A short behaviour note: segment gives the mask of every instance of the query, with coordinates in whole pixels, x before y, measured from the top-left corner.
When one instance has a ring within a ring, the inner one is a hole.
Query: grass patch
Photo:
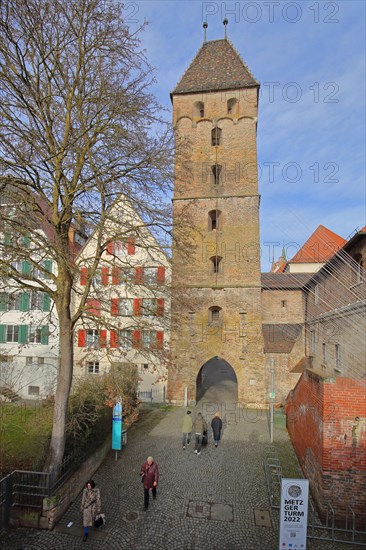
[[[42,468],[45,455],[47,451],[52,429],[53,411],[53,404],[33,406],[1,403],[0,408],[0,476],[3,477],[15,469],[33,470],[37,470]]]

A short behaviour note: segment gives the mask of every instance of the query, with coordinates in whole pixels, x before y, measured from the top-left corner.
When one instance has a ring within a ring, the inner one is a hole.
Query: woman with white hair
[[[155,501],[157,494],[157,487],[159,475],[158,466],[154,461],[153,457],[149,456],[144,464],[141,466],[140,475],[141,476],[144,489],[144,509],[147,510],[149,503],[149,493],[151,489],[152,495]]]

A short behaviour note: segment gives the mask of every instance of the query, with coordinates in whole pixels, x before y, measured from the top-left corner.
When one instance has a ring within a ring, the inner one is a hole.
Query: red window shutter
[[[130,256],[131,255],[135,254],[135,237],[129,237],[127,241],[127,252]]]
[[[107,267],[103,267],[102,270],[102,278],[101,276],[102,284],[104,285],[108,285],[109,283],[109,268]]]
[[[137,330],[136,330],[132,332],[132,347],[136,349],[141,347],[141,332]]]
[[[104,330],[100,330],[99,341],[100,348],[105,348],[107,344],[107,331],[103,329]]]
[[[156,345],[157,349],[163,349],[164,333],[163,331],[157,331],[156,334]]]
[[[78,332],[78,347],[85,347],[86,345],[86,330],[84,329],[80,329]]]
[[[119,298],[112,298],[111,301],[111,315],[114,316],[118,316],[119,312]]]
[[[101,313],[101,302],[98,300],[89,299],[86,303],[86,312],[91,315],[100,317]]]
[[[117,348],[118,348],[118,332],[115,330],[110,330],[110,347],[114,349]]]
[[[80,284],[84,286],[87,284],[88,273],[88,269],[87,267],[83,267],[82,269],[81,267],[80,280]]]
[[[135,278],[134,283],[137,284],[142,284],[143,282],[143,267],[136,267],[135,270]]]
[[[112,269],[112,284],[116,285],[120,284],[121,280],[121,270],[119,267],[115,266],[113,266]]]
[[[163,266],[159,266],[157,270],[157,281],[159,284],[163,284],[165,281],[165,267]]]
[[[162,298],[158,298],[157,301],[157,316],[159,316],[163,317],[164,315],[164,299]]]
[[[137,316],[141,316],[142,311],[142,299],[138,298],[134,298],[133,305],[133,315]]]
[[[107,244],[106,250],[107,254],[111,255],[114,254],[114,242],[112,241]]]

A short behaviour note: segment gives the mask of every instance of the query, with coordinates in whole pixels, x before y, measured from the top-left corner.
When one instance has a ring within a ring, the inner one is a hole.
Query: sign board
[[[112,427],[112,450],[122,450],[122,406],[119,400],[113,408]]]
[[[309,481],[306,479],[287,479],[283,478],[281,485],[280,524],[280,529],[279,550],[306,550],[307,529],[308,501]]]
[[[269,395],[270,399],[274,399],[275,397],[275,392],[270,392]]]

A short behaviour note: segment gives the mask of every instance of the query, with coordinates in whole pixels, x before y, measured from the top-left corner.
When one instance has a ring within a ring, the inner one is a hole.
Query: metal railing
[[[277,451],[274,445],[270,445],[265,447],[264,467],[267,486],[270,502],[272,508],[280,508],[281,489],[282,475],[282,471],[279,457],[278,456]]]
[[[162,388],[152,388],[149,390],[142,391],[138,390],[138,398],[143,402],[148,402],[165,403],[166,399],[166,390],[165,386]]]

